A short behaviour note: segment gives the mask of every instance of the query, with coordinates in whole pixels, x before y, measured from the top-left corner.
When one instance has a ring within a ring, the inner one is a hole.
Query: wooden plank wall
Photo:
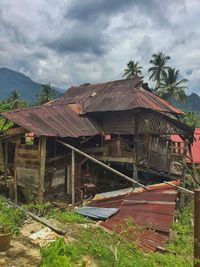
[[[16,145],[15,158],[15,168],[17,180],[17,184],[33,190],[39,186],[39,174],[40,158],[38,146],[34,145],[30,145],[18,144]]]
[[[0,171],[3,172],[4,172],[4,155],[2,142],[0,142]]]
[[[62,198],[67,196],[67,197],[71,198],[72,190],[71,169],[71,153],[67,154],[61,158],[55,161],[51,161],[51,159],[47,160],[46,163],[45,179],[44,184],[44,195],[45,199],[62,199]],[[81,169],[79,162],[77,157],[76,156],[75,173],[75,187],[80,186]]]
[[[101,114],[101,117],[99,117],[99,121],[101,121],[103,130],[107,133],[118,134],[133,134],[134,132],[134,124],[133,113],[131,112],[125,111],[127,112],[120,112],[116,111],[116,112],[107,113],[105,114]]]

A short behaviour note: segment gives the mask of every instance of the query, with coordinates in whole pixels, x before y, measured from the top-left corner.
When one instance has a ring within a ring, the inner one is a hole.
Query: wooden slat
[[[40,161],[39,178],[39,200],[41,204],[43,201],[44,186],[45,170],[46,151],[46,137],[41,136],[40,139],[39,144],[40,142],[39,146],[40,156]]]

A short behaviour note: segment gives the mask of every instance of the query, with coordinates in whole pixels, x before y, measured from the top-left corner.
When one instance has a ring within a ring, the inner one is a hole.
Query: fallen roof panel
[[[140,247],[146,251],[156,251],[157,246],[161,246],[168,241],[170,226],[173,220],[175,208],[175,202],[177,194],[177,190],[173,187],[167,184],[158,184],[154,185],[148,186],[149,191],[148,192],[141,188],[137,188],[131,191],[130,189],[124,190],[125,194],[118,195],[117,197],[115,193],[99,194],[88,206],[101,207],[119,208],[119,212],[114,215],[105,221],[100,223],[100,225],[112,231],[120,232],[122,231],[126,231],[126,225],[122,225],[127,219],[131,219],[137,227],[129,233],[130,238],[139,242]],[[178,185],[180,181],[173,181],[173,185]]]
[[[85,215],[85,216],[97,219],[107,219],[111,217],[111,216],[115,214],[120,210],[117,208],[106,208],[90,207],[84,207],[80,208],[76,208],[75,211],[76,212],[80,214]]]

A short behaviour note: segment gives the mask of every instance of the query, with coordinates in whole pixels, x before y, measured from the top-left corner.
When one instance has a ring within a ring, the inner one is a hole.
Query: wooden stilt
[[[46,137],[41,136],[39,139],[39,147],[40,159],[39,176],[39,202],[41,203],[43,202],[44,186],[45,170],[46,151]]]
[[[72,167],[71,176],[72,180],[71,178],[72,192],[72,206],[74,209],[75,201],[75,152],[76,151],[72,150]]]
[[[196,189],[195,191],[194,189],[194,267],[200,267],[200,229],[199,224],[200,226],[200,189]]]
[[[5,180],[7,180],[8,174],[8,141],[6,138],[5,143],[5,159],[4,170],[4,174]]]

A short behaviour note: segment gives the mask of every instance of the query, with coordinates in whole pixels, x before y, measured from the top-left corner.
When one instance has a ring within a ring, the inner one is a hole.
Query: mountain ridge
[[[15,90],[19,93],[20,97],[30,103],[33,102],[37,101],[37,97],[40,93],[42,88],[42,84],[34,81],[28,76],[17,71],[4,67],[0,67],[0,98],[3,100],[7,99],[11,91]],[[55,89],[56,97],[60,96],[62,93],[59,91],[62,89],[51,86]]]

